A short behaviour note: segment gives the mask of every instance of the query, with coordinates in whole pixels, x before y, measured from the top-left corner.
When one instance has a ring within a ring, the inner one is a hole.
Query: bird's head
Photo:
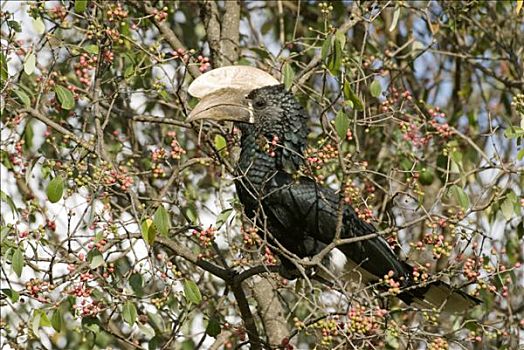
[[[283,84],[267,73],[257,68],[245,66],[230,66],[216,69],[206,73],[194,80],[188,90],[190,94],[201,99],[189,115],[186,121],[196,121],[206,119],[218,121],[233,121],[241,124],[242,135],[252,135],[261,141],[260,145],[267,145],[262,141],[271,142],[278,142],[274,151],[277,166],[288,169],[298,169],[303,160],[303,152],[305,148],[308,130],[307,125],[307,117],[301,106],[290,92],[286,90]]]
[[[201,99],[189,115],[186,121],[195,121],[205,119],[220,121],[231,121],[255,124],[268,129],[273,125],[279,124],[283,117],[294,113],[301,108],[290,92],[286,91],[283,84],[267,73],[257,68],[246,66],[229,66],[212,70],[195,79],[188,89],[190,94]]]

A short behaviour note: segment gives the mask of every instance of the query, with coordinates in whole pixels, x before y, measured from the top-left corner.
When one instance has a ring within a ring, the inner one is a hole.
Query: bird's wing
[[[276,234],[285,233],[284,237],[275,237],[288,249],[300,255],[308,256],[316,254],[319,249],[332,242],[336,234],[338,213],[342,210],[342,226],[340,235],[341,239],[362,236],[376,232],[375,228],[370,224],[360,219],[351,206],[345,205],[339,210],[339,197],[333,190],[319,186],[316,182],[309,178],[304,177],[294,180],[287,174],[279,171],[272,179],[264,202],[264,210],[270,221],[278,223],[274,230]],[[353,263],[377,278],[381,278],[391,270],[398,277],[407,277],[411,271],[409,267],[399,259],[382,237],[378,236],[349,244],[341,245],[336,247]],[[307,246],[301,247],[302,242],[308,242]],[[294,248],[294,244],[298,246],[298,250]]]
[[[265,215],[272,224],[273,236],[289,250],[296,254],[311,257],[333,241],[336,232],[338,213],[342,210],[342,224],[340,238],[353,238],[377,232],[374,226],[360,219],[351,206],[345,205],[340,209],[339,197],[333,190],[321,187],[312,179],[304,177],[294,180],[287,173],[279,172],[272,179],[266,197],[263,201]],[[399,282],[401,288],[407,287],[398,296],[408,304],[417,305],[427,308],[438,308],[442,306],[445,311],[457,312],[465,310],[479,303],[479,300],[438,280],[415,286],[411,278],[413,268],[395,254],[383,237],[377,236],[356,242],[337,246],[339,253],[344,256],[344,271],[337,271],[342,278],[345,274],[348,279],[364,283],[382,278],[392,271],[395,280]]]

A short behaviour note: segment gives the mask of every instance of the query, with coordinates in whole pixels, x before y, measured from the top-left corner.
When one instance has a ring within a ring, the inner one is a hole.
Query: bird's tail
[[[442,281],[434,281],[422,286],[414,286],[408,287],[397,296],[409,305],[427,309],[439,309],[445,312],[461,312],[481,303],[480,300],[462,291],[457,289]]]

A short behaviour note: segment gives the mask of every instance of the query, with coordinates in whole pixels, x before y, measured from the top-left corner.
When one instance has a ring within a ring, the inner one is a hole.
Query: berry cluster
[[[329,346],[332,342],[334,337],[340,335],[341,330],[342,330],[340,326],[338,321],[338,317],[331,317],[333,318],[324,319],[314,323],[311,327],[315,329],[319,330],[322,337],[321,344],[325,346]],[[350,331],[348,326],[348,328],[348,334]],[[349,321],[348,324],[349,326]]]
[[[127,174],[127,167],[123,166],[119,166],[118,169],[108,170],[103,171],[102,180],[105,186],[114,186],[119,189],[125,192],[129,190],[129,188],[133,185],[134,181],[132,177]]]
[[[477,258],[467,258],[464,264],[463,269],[463,273],[466,278],[470,281],[476,281],[480,274],[478,267],[479,263]]]
[[[122,7],[121,3],[117,3],[116,6],[114,6],[105,12],[110,23],[111,22],[119,22],[124,19],[128,17],[128,11],[124,10]]]
[[[11,163],[15,166],[20,166],[21,168],[19,172],[22,174],[26,173],[25,172],[25,168],[23,152],[23,145],[25,144],[25,140],[21,140],[17,141],[14,146],[14,153],[9,154],[9,159]]]
[[[33,296],[31,297],[39,298],[41,293],[51,290],[50,285],[48,282],[40,280],[41,279],[36,278],[32,278],[27,282],[25,284],[25,288],[29,295]]]
[[[333,6],[328,2],[320,2],[318,5],[319,9],[320,7],[320,12],[325,15],[329,15],[333,10]]]
[[[355,212],[357,213],[358,218],[368,223],[371,223],[373,218],[373,213],[371,209],[366,207],[362,208],[357,208],[359,207],[355,208]]]
[[[413,123],[407,123],[403,121],[400,124],[403,135],[403,140],[410,142],[413,146],[419,148],[428,144],[431,138],[430,134],[423,135],[421,131],[420,132],[421,127],[412,122]]]
[[[80,312],[82,317],[96,316],[103,310],[104,306],[102,302],[95,300],[88,302],[86,299],[82,300],[79,306],[77,306],[77,307]]]
[[[156,21],[161,22],[165,21],[168,15],[168,8],[164,6],[162,10],[154,9],[153,10],[153,15]]]
[[[348,181],[346,185],[343,188],[344,197],[344,201],[345,203],[350,204],[358,202],[360,198],[360,190],[352,181]]]
[[[389,112],[387,111],[393,110],[393,107],[397,106],[404,100],[410,101],[412,100],[412,96],[410,91],[406,90],[401,93],[399,92],[397,88],[391,86],[390,91],[390,92],[387,99],[382,102],[381,103],[380,110],[384,113]]]
[[[97,56],[90,57],[87,53],[82,53],[79,60],[79,63],[74,66],[76,75],[81,83],[87,86],[90,85],[93,75],[93,70],[96,68]]]
[[[168,131],[167,136],[172,138],[171,145],[170,143],[171,148],[171,152],[170,153],[172,158],[178,160],[180,159],[182,155],[186,154],[186,151],[180,145],[177,139],[176,131]]]
[[[68,290],[68,294],[78,297],[90,297],[93,291],[93,289],[89,287],[84,283],[80,283]]]
[[[107,240],[105,239],[101,239],[96,242],[97,243],[93,242],[96,240],[94,238],[90,238],[91,244],[90,242],[87,246],[90,250],[95,248],[100,252],[104,252],[105,248],[106,250]]]
[[[193,235],[197,238],[199,242],[202,246],[207,247],[211,245],[215,238],[216,233],[216,229],[212,226],[211,226],[206,229],[200,230],[195,230],[193,231]]]
[[[243,242],[246,247],[252,247],[259,243],[260,243],[260,238],[255,227],[250,227],[246,229],[242,229],[242,232]]]
[[[271,141],[272,142],[266,143],[267,148],[266,150],[270,157],[274,157],[276,156],[276,152],[275,151],[278,144],[279,138],[278,136],[274,135]]]
[[[306,160],[314,169],[318,170],[322,169],[325,164],[333,160],[338,158],[338,149],[332,143],[327,143],[319,149],[311,148],[306,149],[305,154]]]
[[[51,9],[50,12],[50,17],[54,19],[58,19],[63,22],[64,21],[66,16],[67,16],[67,11],[65,7],[61,5],[57,5]]]
[[[47,218],[46,221],[46,225],[45,225],[48,230],[49,228],[49,230],[54,232],[56,229],[56,222],[53,220]]]
[[[289,338],[288,337],[284,337],[281,342],[280,347],[281,348],[285,350],[293,350],[294,348],[294,347],[290,342]]]
[[[372,335],[377,332],[379,328],[379,324],[375,318],[379,319],[384,318],[388,311],[383,309],[378,308],[374,311],[366,308],[365,306],[356,306],[351,308],[348,313],[348,321],[346,324],[346,332],[352,335],[357,334],[363,336],[368,336]]]
[[[210,69],[211,67],[210,59],[207,57],[200,55],[197,57],[197,61],[199,64],[199,71],[203,73]]]
[[[382,280],[388,288],[388,292],[393,295],[399,294],[400,292],[400,286],[401,288],[400,282],[395,280],[393,277],[394,277],[394,272],[389,270],[388,274],[384,275],[383,280]]]
[[[428,346],[428,350],[447,350],[449,347],[448,343],[444,338],[438,337],[437,336]]]
[[[426,281],[429,277],[428,270],[431,264],[427,263],[425,265],[415,266],[413,268],[412,277],[415,282],[417,282],[422,281],[422,282]]]
[[[273,253],[271,252],[270,248],[266,246],[265,248],[264,246],[264,256],[263,260],[266,265],[275,265],[277,264],[277,260]]]

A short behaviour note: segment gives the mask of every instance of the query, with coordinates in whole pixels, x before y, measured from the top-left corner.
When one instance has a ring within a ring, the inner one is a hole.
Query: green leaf
[[[10,298],[13,303],[16,303],[19,299],[20,294],[14,290],[12,289],[1,289],[1,292],[5,295]]]
[[[449,193],[454,196],[463,210],[467,210],[469,207],[470,203],[468,195],[465,192],[462,188],[456,185],[452,185],[449,189]]]
[[[195,282],[191,280],[185,280],[184,285],[184,294],[186,299],[190,302],[196,304],[200,304],[202,300],[202,297],[199,289]]]
[[[197,221],[197,217],[195,209],[192,207],[190,207],[186,209],[185,213],[191,224],[192,223],[196,223]]]
[[[151,219],[147,219],[142,222],[141,227],[141,231],[143,239],[150,245],[151,245],[155,242],[157,230],[156,226]]]
[[[506,220],[510,220],[514,218],[515,217],[514,208],[514,203],[512,199],[508,197],[504,200],[500,206],[501,211],[503,215]]]
[[[453,151],[452,153],[451,151],[451,156],[452,160],[456,162],[460,167],[462,167],[463,153],[458,151]]]
[[[30,75],[34,73],[36,65],[36,57],[34,53],[32,52],[26,56],[23,67],[24,67],[24,72],[28,75]]]
[[[450,168],[449,172],[455,174],[459,174],[461,172],[460,169],[459,165],[453,160],[451,160],[450,164]]]
[[[43,310],[37,310],[34,312],[38,312],[41,314],[40,321],[40,326],[43,327],[50,327],[51,325],[51,323],[45,311]]]
[[[227,144],[226,140],[222,135],[218,134],[216,134],[214,140],[214,145],[216,150],[219,151],[225,150],[227,146]]]
[[[133,65],[129,65],[125,68],[124,73],[124,77],[127,79],[133,77],[134,77],[134,71],[135,73],[134,67]]]
[[[206,328],[206,333],[210,336],[216,338],[221,332],[221,328],[220,324],[216,318],[214,317],[213,317],[209,319],[208,324]]]
[[[21,89],[17,87],[13,91],[16,95],[21,103],[27,108],[31,107],[31,101],[28,95]]]
[[[22,277],[21,276],[24,265],[24,255],[19,246],[14,252],[12,256],[12,268],[18,277]]]
[[[84,317],[81,322],[82,326],[87,329],[96,334],[98,334],[100,331],[100,321],[95,317]]]
[[[326,58],[327,58],[330,52],[332,44],[332,36],[330,35],[328,35],[325,39],[321,49],[321,58],[323,62],[326,62]]]
[[[122,316],[125,322],[132,326],[135,322],[137,318],[137,310],[135,304],[130,301],[128,301],[124,304],[122,312]]]
[[[22,30],[20,23],[18,21],[10,20],[8,22],[7,20],[7,25],[12,29],[16,31],[18,33],[20,33]]]
[[[348,80],[345,81],[343,92],[344,90],[344,97],[346,101],[350,101],[352,102],[355,109],[361,111],[365,108],[364,107],[363,103],[360,99],[351,88],[350,84]]]
[[[328,63],[328,69],[330,70],[331,74],[335,76],[338,75],[339,70],[341,65],[342,57],[342,51],[341,44],[340,40],[334,40],[333,51],[332,49],[332,54]]]
[[[76,13],[82,13],[86,10],[87,6],[87,0],[75,0],[75,3],[74,8]]]
[[[293,82],[295,75],[295,73],[293,69],[290,64],[287,61],[283,66],[282,70],[283,78],[283,82],[285,86],[286,90],[290,88]]]
[[[0,80],[2,83],[2,87],[6,82],[6,81],[8,78],[8,73],[7,62],[6,58],[3,53],[4,52],[0,52]]]
[[[58,100],[61,104],[61,107],[66,110],[70,110],[74,108],[75,106],[75,102],[73,94],[70,90],[60,85],[57,85],[54,90],[57,96]]]
[[[228,208],[230,209],[223,210],[217,217],[216,223],[217,229],[220,229],[223,225],[226,222],[233,211],[233,209],[232,208]]]
[[[341,140],[345,140],[346,138],[347,131],[349,127],[349,121],[343,110],[339,110],[335,118],[335,128],[340,139]]]
[[[196,345],[192,339],[188,339],[181,343],[181,349],[179,350],[193,350],[197,349]]]
[[[14,217],[16,216],[14,215],[19,213],[18,209],[15,204],[11,197],[2,191],[0,191],[0,200],[8,204],[13,214],[13,218]],[[4,213],[1,214],[4,215]]]
[[[412,50],[411,55],[413,56],[417,56],[421,51],[425,49],[425,45],[421,42],[416,40],[417,41],[414,41],[411,47]]]
[[[42,312],[39,310],[35,310],[33,314],[33,317],[31,321],[31,329],[34,334],[38,339],[39,337],[38,330],[39,330],[41,318],[42,318]]]
[[[524,146],[517,154],[517,158],[519,161],[523,159],[524,157]]]
[[[154,215],[153,222],[160,234],[164,235],[162,236],[167,236],[169,232],[170,226],[170,219],[169,214],[165,208],[161,205],[157,208],[157,209]]]
[[[270,58],[270,54],[269,53],[266,49],[257,47],[251,47],[248,49],[256,53],[262,60]]]
[[[338,30],[337,30],[335,34],[335,40],[339,42],[341,50],[343,50],[345,46],[346,42],[346,32]]]
[[[130,276],[129,281],[129,283],[136,296],[141,297],[143,294],[143,279],[141,274],[139,273],[134,273]]]
[[[51,319],[51,325],[55,331],[60,332],[64,323],[63,316],[61,311],[60,308],[56,308],[53,313]]]
[[[101,266],[105,263],[104,258],[100,251],[97,249],[93,249],[88,252],[87,256],[87,260],[91,269],[95,269]]]
[[[381,95],[382,91],[382,87],[379,81],[377,80],[375,80],[371,83],[370,88],[370,92],[373,97],[378,97]]]
[[[0,228],[0,245],[2,245],[7,238],[7,237],[12,230],[10,227],[6,226]],[[6,254],[7,256],[7,253]]]
[[[46,28],[44,23],[41,17],[37,17],[36,19],[33,19],[33,26],[36,32],[40,35],[44,33]]]
[[[99,53],[99,48],[98,46],[94,44],[91,44],[84,47],[85,51],[86,51],[91,54],[96,55]]]
[[[30,150],[33,146],[33,140],[34,134],[33,127],[31,122],[28,122],[26,125],[24,132],[24,141],[25,141],[24,145],[25,149]]]
[[[395,10],[393,14],[393,18],[390,26],[388,30],[390,31],[388,32],[392,32],[396,27],[397,26],[400,14],[400,10],[401,10],[400,6],[396,6]]]
[[[55,203],[59,201],[62,197],[64,189],[64,183],[62,177],[58,175],[50,181],[47,187],[46,193],[48,198],[51,203]]]
[[[141,333],[148,338],[153,338],[155,335],[155,331],[150,325],[146,324],[137,323]]]
[[[147,312],[147,316],[148,316],[150,322],[149,323],[153,328],[161,330],[163,330],[167,327],[166,326],[163,318],[159,316],[156,312]]]

